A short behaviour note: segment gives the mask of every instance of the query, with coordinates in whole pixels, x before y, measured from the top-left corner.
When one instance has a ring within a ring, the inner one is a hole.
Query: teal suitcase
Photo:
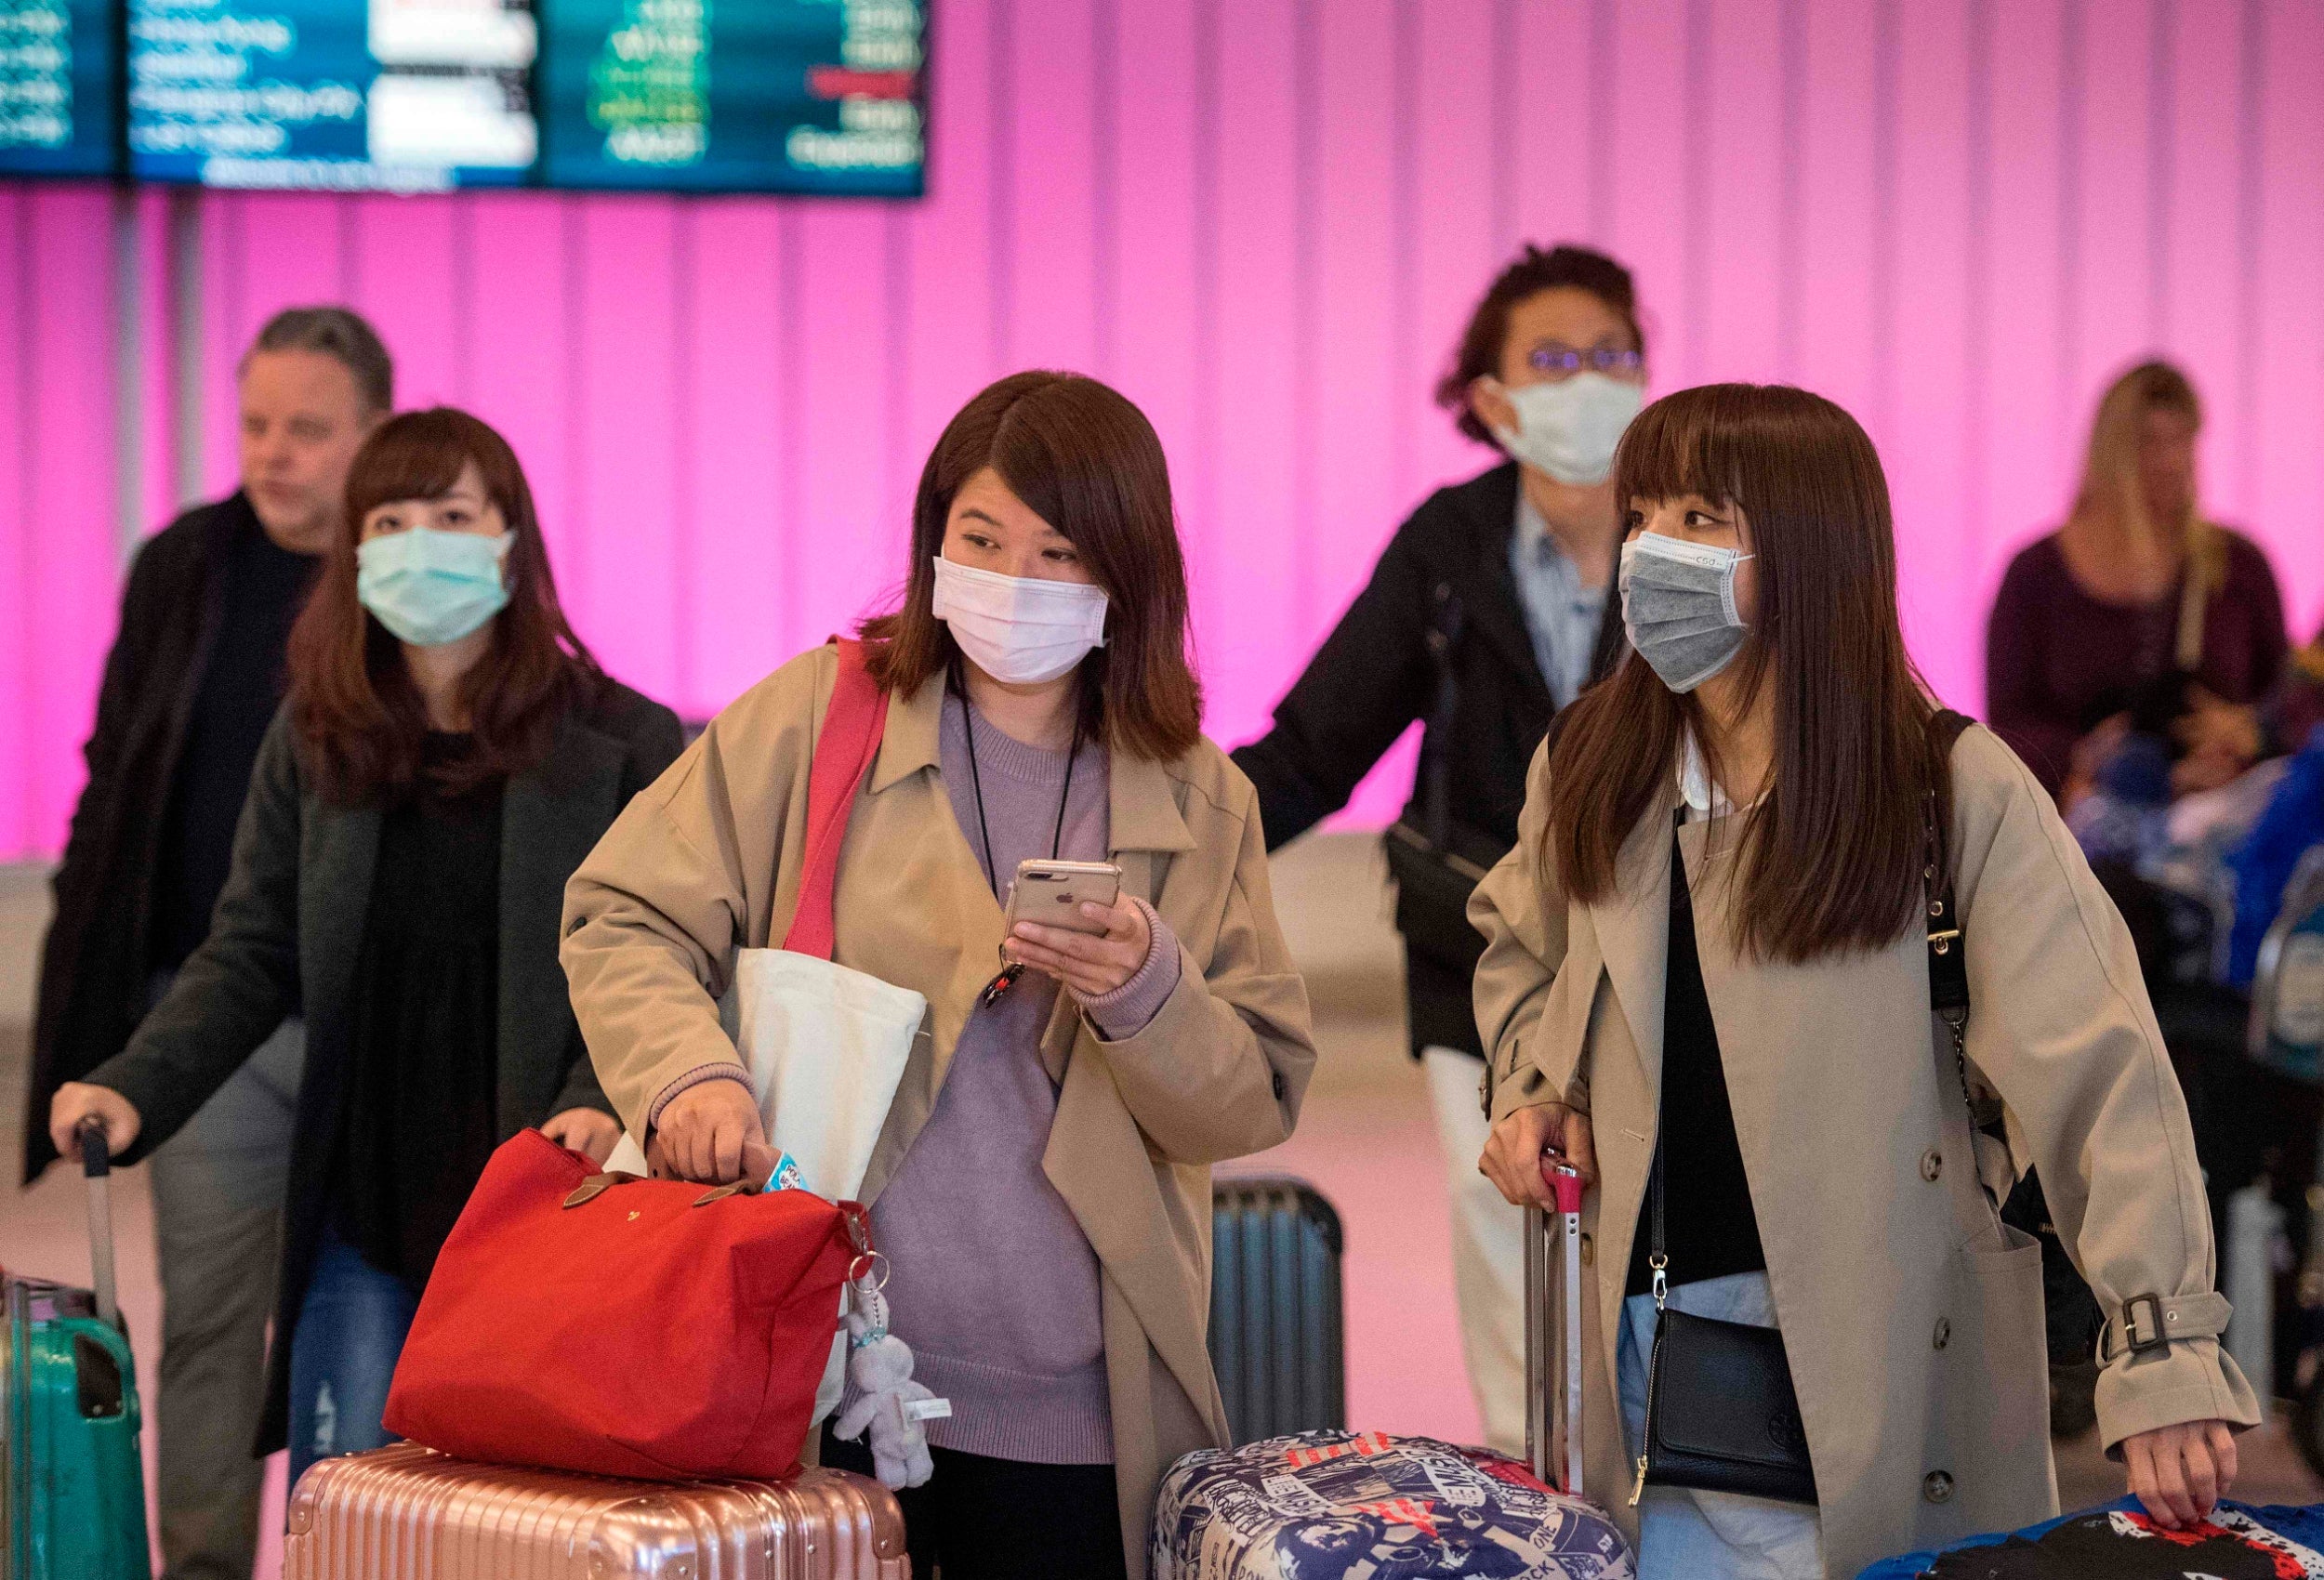
[[[106,1160],[100,1140],[87,1147],[95,1292],[11,1275],[5,1279],[5,1314],[0,1320],[0,1453],[7,1485],[0,1502],[0,1580],[149,1580],[152,1574],[139,1442],[140,1416],[131,1349],[118,1315],[114,1296]]]

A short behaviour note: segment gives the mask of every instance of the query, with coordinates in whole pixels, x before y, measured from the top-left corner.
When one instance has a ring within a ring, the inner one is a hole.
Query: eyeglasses
[[[1536,347],[1527,353],[1527,365],[1536,373],[1549,378],[1563,378],[1587,368],[1604,374],[1616,375],[1635,374],[1643,364],[1642,354],[1636,350],[1604,348],[1581,350],[1552,343]]]

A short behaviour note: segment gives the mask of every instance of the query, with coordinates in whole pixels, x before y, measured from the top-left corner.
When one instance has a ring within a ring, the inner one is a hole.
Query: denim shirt
[[[1510,552],[1512,572],[1537,662],[1557,709],[1568,705],[1588,682],[1592,653],[1606,599],[1606,587],[1590,588],[1520,487]]]

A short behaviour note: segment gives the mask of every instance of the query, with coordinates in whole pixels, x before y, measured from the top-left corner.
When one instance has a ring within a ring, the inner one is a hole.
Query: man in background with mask
[[[133,565],[86,753],[88,774],[54,884],[56,906],[41,965],[25,1133],[27,1181],[54,1158],[46,1121],[52,1091],[113,1056],[208,930],[258,746],[284,696],[285,641],[321,558],[339,528],[344,481],[356,449],[392,407],[392,363],[372,326],[345,308],[289,309],[269,321],[241,363],[238,379],[240,489],[226,499],[190,510],[143,546]],[[165,1308],[157,1420],[161,1540],[167,1580],[247,1580],[254,1567],[262,1465],[252,1458],[289,1144],[305,1048],[302,1026],[289,1020],[152,1160],[152,1182]]]
[[[1608,603],[1622,533],[1610,484],[1614,447],[1644,400],[1644,347],[1630,272],[1591,249],[1562,244],[1547,252],[1530,246],[1495,280],[1473,313],[1436,397],[1467,438],[1502,449],[1512,459],[1468,482],[1436,491],[1397,531],[1366,586],[1275,711],[1273,731],[1232,755],[1257,787],[1271,851],[1336,810],[1410,723],[1424,722],[1421,762],[1412,798],[1386,843],[1406,951],[1409,1036],[1427,1072],[1453,1204],[1453,1245],[1464,1350],[1486,1438],[1496,1448],[1522,1454],[1525,1439],[1522,1218],[1475,1168],[1488,1132],[1479,1095],[1483,1066],[1470,983],[1483,943],[1464,915],[1469,889],[1515,842],[1530,759],[1555,713],[1614,665],[1624,648],[1619,615]]]

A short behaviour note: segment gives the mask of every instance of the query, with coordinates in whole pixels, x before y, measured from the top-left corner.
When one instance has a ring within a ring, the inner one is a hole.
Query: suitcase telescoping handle
[[[76,1132],[89,1191],[88,1213],[91,1245],[93,1292],[100,1320],[116,1328],[120,1325],[109,1189],[111,1162],[103,1120],[92,1114],[82,1121]]]
[[[1534,1206],[1525,1210],[1525,1330],[1528,1460],[1536,1477],[1551,1481],[1552,1466],[1562,1459],[1564,1475],[1557,1483],[1569,1496],[1583,1497],[1580,1344],[1582,1178],[1578,1171],[1554,1155],[1545,1155],[1541,1165],[1545,1181],[1552,1188],[1558,1210],[1552,1215]],[[1552,1260],[1562,1264],[1562,1298],[1552,1298]],[[1552,1329],[1562,1364],[1552,1371]]]

